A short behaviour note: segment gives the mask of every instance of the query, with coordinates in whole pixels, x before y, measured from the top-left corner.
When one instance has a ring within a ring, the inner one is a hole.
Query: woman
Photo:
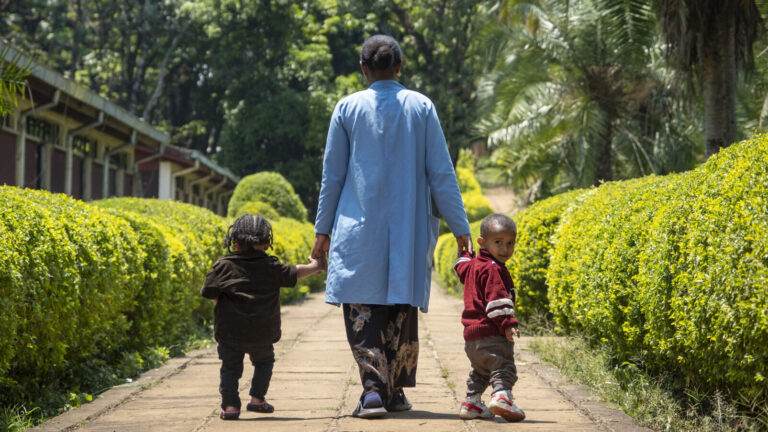
[[[414,386],[418,352],[417,307],[426,312],[428,306],[433,254],[438,232],[438,220],[433,211],[434,203],[456,237],[459,251],[472,249],[469,226],[445,139],[433,103],[427,97],[405,88],[395,80],[402,67],[402,56],[398,43],[389,36],[377,35],[365,40],[361,52],[360,67],[369,84],[369,89],[344,97],[336,106],[331,119],[324,156],[323,175],[315,226],[316,238],[312,257],[327,261],[326,303],[342,304],[348,341],[359,368],[364,391],[353,415],[368,418],[412,408],[402,389]]]

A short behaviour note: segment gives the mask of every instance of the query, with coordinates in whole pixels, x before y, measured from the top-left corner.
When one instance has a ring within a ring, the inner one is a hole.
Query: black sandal
[[[264,400],[263,402],[259,403],[248,403],[246,409],[250,411],[261,413],[270,413],[274,412],[274,406],[268,403]]]
[[[233,410],[226,410],[222,409],[220,413],[220,418],[223,420],[235,420],[239,419],[240,411],[239,409]]]

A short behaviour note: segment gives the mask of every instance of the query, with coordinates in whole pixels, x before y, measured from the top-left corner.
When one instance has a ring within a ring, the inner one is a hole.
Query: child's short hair
[[[273,236],[271,224],[261,215],[251,214],[246,214],[236,219],[233,224],[229,227],[224,241],[224,245],[230,253],[231,248],[235,243],[238,247],[239,251],[246,251],[251,249],[255,245],[262,245],[266,244],[271,246],[273,241]]]
[[[506,215],[496,213],[486,216],[482,221],[480,227],[480,236],[484,238],[493,232],[509,231],[517,233],[517,228],[514,221]]]

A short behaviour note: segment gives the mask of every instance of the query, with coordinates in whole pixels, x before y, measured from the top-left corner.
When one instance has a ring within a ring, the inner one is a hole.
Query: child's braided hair
[[[224,241],[224,245],[230,253],[232,246],[236,245],[236,249],[241,252],[248,251],[252,249],[254,245],[269,245],[271,248],[273,241],[273,236],[271,224],[261,215],[251,214],[246,214],[236,219],[233,224],[229,227]]]

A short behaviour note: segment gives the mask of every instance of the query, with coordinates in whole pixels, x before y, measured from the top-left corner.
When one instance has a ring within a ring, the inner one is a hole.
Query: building
[[[0,184],[42,189],[65,194],[85,201],[116,196],[131,196],[177,200],[205,207],[221,215],[225,214],[228,201],[239,179],[198,152],[171,146],[167,135],[115,104],[38,63],[32,63],[25,94],[15,111],[10,115],[0,118]],[[0,51],[5,57],[0,60],[6,62],[16,57],[17,52],[0,42]]]

